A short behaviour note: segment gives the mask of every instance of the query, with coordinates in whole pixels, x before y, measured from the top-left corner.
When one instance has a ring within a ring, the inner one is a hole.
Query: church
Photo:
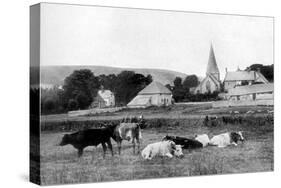
[[[214,52],[213,46],[211,45],[209,54],[209,58],[205,77],[200,83],[193,91],[194,94],[202,93],[201,94],[207,93],[220,92],[221,90],[220,73],[217,64]]]

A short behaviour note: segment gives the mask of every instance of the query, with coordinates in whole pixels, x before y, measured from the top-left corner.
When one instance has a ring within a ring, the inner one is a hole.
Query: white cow
[[[207,134],[204,134],[200,135],[195,135],[195,138],[194,139],[200,142],[201,144],[202,142],[203,147],[205,147],[209,144],[210,140]]]
[[[225,147],[229,145],[233,145],[237,146],[238,142],[239,141],[240,141],[244,142],[244,138],[241,131],[237,131],[239,132],[229,132],[214,136],[210,141],[209,145],[211,145],[221,147]]]
[[[170,158],[171,158],[174,156],[178,157],[182,157],[183,155],[182,150],[182,146],[178,145],[177,145],[172,141],[167,140],[169,141],[164,141],[153,143],[148,145],[143,149],[141,154],[144,159],[149,160],[150,160],[156,156],[166,156]]]

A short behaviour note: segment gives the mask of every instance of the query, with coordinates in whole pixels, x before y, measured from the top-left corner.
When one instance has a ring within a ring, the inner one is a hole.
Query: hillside
[[[186,74],[174,71],[158,69],[143,69],[121,68],[113,67],[101,66],[42,66],[41,69],[41,84],[61,85],[63,84],[63,80],[75,70],[84,69],[90,69],[94,74],[96,76],[103,74],[107,75],[110,74],[117,74],[125,70],[134,71],[141,74],[145,75],[151,74],[153,78],[154,81],[158,81],[162,83],[163,84],[169,84],[173,85],[173,81],[177,76],[180,77],[184,78],[187,76]],[[31,73],[35,70],[31,69]]]

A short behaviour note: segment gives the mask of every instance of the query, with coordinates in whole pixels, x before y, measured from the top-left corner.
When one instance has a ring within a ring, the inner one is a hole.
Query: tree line
[[[140,91],[152,82],[152,76],[150,75],[145,76],[141,74],[136,73],[132,71],[123,71],[117,75],[113,74],[95,76],[91,70],[87,69],[82,69],[80,70],[76,70],[71,74],[65,78],[62,88],[55,87],[48,89],[41,89],[41,111],[43,114],[58,113],[63,113],[71,110],[86,109],[91,105],[97,95],[98,90],[103,86],[104,89],[108,89],[112,91],[115,95],[116,105],[125,105],[136,96],[139,91]]]

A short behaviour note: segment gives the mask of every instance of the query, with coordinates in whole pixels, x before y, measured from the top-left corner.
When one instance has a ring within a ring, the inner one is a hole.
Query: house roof
[[[213,48],[213,47],[211,44],[210,50],[208,63],[207,68],[206,74],[217,73],[219,73],[219,71],[216,60]]]
[[[146,87],[137,94],[139,95],[154,94],[172,94],[170,90],[162,84],[156,81],[155,81],[151,83]]]
[[[141,106],[143,107],[150,106],[150,102],[151,96],[141,96],[139,95],[137,96],[131,101],[127,104],[127,106],[136,107],[141,107]]]
[[[113,93],[109,90],[99,90],[98,93],[99,96],[104,99],[107,98],[108,98],[112,97]]]
[[[232,96],[246,95],[250,94],[259,93],[266,93],[273,92],[274,90],[274,84],[272,83],[268,84],[258,84],[242,86],[237,87],[230,89],[229,90],[227,95]]]
[[[234,72],[228,72],[226,73],[224,81],[238,81],[255,80],[255,71],[236,71]]]

